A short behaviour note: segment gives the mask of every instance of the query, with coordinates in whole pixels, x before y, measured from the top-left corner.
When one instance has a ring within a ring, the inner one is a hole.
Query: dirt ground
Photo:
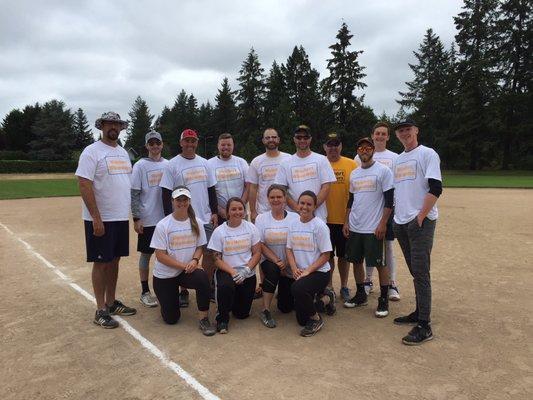
[[[393,325],[392,318],[414,309],[412,284],[398,247],[396,252],[402,301],[391,304],[389,317],[380,320],[373,316],[377,301],[376,294],[371,295],[368,306],[360,309],[339,309],[337,315],[326,318],[324,329],[312,338],[301,338],[293,315],[274,314],[279,326],[271,330],[262,326],[257,316],[261,302],[254,301],[252,318],[242,321],[231,321],[229,334],[203,337],[197,328],[195,307],[186,308],[178,325],[164,326],[157,309],[140,308],[137,267],[136,240],[130,240],[131,256],[122,260],[118,294],[125,303],[138,307],[138,314],[126,319],[134,328],[221,399],[499,399],[530,399],[533,392],[533,321],[530,311],[533,307],[532,287],[533,231],[533,190],[447,189],[439,201],[440,211],[432,260],[434,340],[419,347],[401,345],[401,338],[410,328]],[[122,329],[104,330],[92,324],[94,306],[67,285],[0,226],[0,271],[2,291],[0,310],[2,354],[0,365],[2,399],[199,399],[199,395]],[[84,262],[84,242],[79,198],[0,200],[0,221],[88,292],[92,293],[89,264]]]
[[[21,174],[12,173],[8,174],[0,174],[0,180],[14,180],[37,179],[66,179],[75,178],[74,173],[44,173],[26,174],[28,173]]]

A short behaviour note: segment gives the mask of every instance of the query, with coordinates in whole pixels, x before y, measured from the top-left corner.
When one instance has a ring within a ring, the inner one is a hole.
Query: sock
[[[143,293],[149,292],[149,288],[148,281],[141,281],[142,290],[142,294]]]
[[[383,298],[388,298],[388,291],[389,285],[381,285],[380,288],[380,296]]]
[[[366,267],[366,280],[371,282],[372,278],[374,267]]]

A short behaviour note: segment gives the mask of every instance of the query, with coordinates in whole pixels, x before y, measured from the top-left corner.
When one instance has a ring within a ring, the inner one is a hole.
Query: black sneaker
[[[136,309],[125,305],[120,301],[119,300],[115,300],[113,304],[110,306],[108,306],[109,312],[112,315],[119,315],[128,316],[136,314]]]
[[[336,305],[335,307],[336,297],[335,293],[332,289],[326,288],[324,292],[325,295],[329,297],[329,303],[324,307],[325,309],[325,313],[330,316],[334,315],[336,312]]]
[[[219,321],[218,320],[216,329],[218,333],[223,334],[229,333],[228,332],[228,323],[226,322]]]
[[[110,329],[117,328],[119,325],[119,323],[111,317],[108,311],[102,310],[97,310],[95,314],[95,316],[94,321],[93,319],[94,324],[102,326],[103,328]]]
[[[310,319],[309,320],[304,328],[301,330],[300,335],[304,337],[308,337],[312,336],[322,328],[324,323],[320,315],[318,320]]]
[[[211,336],[215,335],[216,331],[217,331],[215,327],[212,325],[207,317],[205,317],[199,321],[199,328],[205,336]]]
[[[375,316],[379,318],[383,318],[387,316],[388,316],[389,312],[388,307],[388,298],[386,297],[379,297],[378,300],[378,306],[375,312]]]
[[[363,291],[357,291],[354,297],[348,301],[344,302],[344,307],[349,308],[353,308],[357,307],[366,306],[368,303],[367,298],[367,294]]]
[[[433,339],[432,331],[430,325],[425,326],[417,325],[409,332],[407,336],[403,337],[402,342],[406,345],[419,345],[425,342]]]
[[[259,315],[261,320],[263,324],[264,325],[269,328],[275,328],[277,325],[275,321],[272,317],[271,312],[268,310],[263,310]]]
[[[318,313],[325,313],[325,307],[324,302],[320,299],[318,299],[314,301],[314,305],[315,309]]]
[[[394,324],[401,325],[417,325],[418,323],[418,315],[415,311],[410,314],[405,316],[401,316],[394,319]]]
[[[179,295],[179,302],[180,308],[187,308],[189,305],[189,292],[186,290],[182,290]]]

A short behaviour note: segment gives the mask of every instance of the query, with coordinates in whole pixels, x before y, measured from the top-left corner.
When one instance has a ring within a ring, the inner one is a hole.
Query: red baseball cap
[[[180,140],[182,140],[186,138],[193,138],[197,140],[198,140],[198,136],[197,132],[191,129],[185,129],[181,134]]]

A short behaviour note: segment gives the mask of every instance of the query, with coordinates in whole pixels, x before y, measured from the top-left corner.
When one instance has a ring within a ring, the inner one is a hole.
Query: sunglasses
[[[375,148],[371,146],[367,146],[361,145],[362,146],[358,146],[357,149],[359,151],[373,151],[374,149]]]

